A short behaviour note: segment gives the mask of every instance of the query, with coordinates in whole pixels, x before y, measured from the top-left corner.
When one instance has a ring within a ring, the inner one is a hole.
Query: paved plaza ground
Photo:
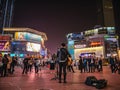
[[[75,73],[69,72],[67,74],[67,83],[58,83],[58,80],[50,80],[55,77],[54,72],[56,71],[52,71],[46,68],[45,70],[45,68],[37,74],[34,73],[34,69],[33,72],[29,73],[26,75],[27,74],[22,75],[22,69],[18,67],[17,66],[15,73],[12,75],[7,76],[9,77],[0,77],[0,90],[98,90],[94,87],[88,86],[84,84],[84,82],[87,76],[94,76],[92,75],[96,76],[97,79],[103,79],[103,78],[107,80],[108,80],[108,84],[106,88],[102,89],[103,90],[120,90],[120,75],[116,73],[117,74],[112,74],[110,70],[109,66],[104,66],[104,68],[103,72],[97,72],[97,71],[94,73],[80,73],[80,71],[79,70],[75,70]]]

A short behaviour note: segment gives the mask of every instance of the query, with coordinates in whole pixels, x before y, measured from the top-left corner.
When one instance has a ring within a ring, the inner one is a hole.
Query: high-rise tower
[[[115,25],[118,32],[119,32],[120,28],[120,0],[113,0],[113,6],[115,19]]]
[[[97,9],[98,21],[98,25],[100,25],[104,27],[104,26],[107,27],[115,26],[114,15],[113,9],[112,0],[96,0],[97,4]]]
[[[13,15],[14,1],[16,0],[0,0],[0,33],[3,34],[4,34],[3,29],[5,27],[11,27],[12,19]]]
[[[120,46],[120,0],[112,0],[113,2],[113,7],[115,19],[115,23],[116,33],[117,33],[119,37],[118,41],[119,39],[119,48]]]

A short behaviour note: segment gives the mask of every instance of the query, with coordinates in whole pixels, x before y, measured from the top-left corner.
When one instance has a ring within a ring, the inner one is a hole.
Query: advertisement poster
[[[0,41],[0,51],[10,51],[10,42],[8,41]]]
[[[27,48],[26,49],[27,51],[36,52],[40,52],[41,46],[40,44],[32,43],[28,42],[26,45]]]
[[[41,42],[42,37],[39,35],[34,34],[26,32],[16,32],[15,34],[15,38],[16,40],[27,41],[34,41]]]

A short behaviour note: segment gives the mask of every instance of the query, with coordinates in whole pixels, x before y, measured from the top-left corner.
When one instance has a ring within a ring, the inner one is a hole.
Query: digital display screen
[[[0,41],[0,51],[10,51],[10,42],[8,41]]]
[[[40,35],[38,35],[26,32],[16,32],[15,34],[15,38],[16,40],[27,41],[35,41],[40,42],[42,38]]]
[[[82,34],[80,33],[71,33],[67,35],[67,39],[70,40],[80,40],[84,38]]]
[[[41,46],[40,44],[27,42],[26,46],[26,50],[32,52],[40,52]]]

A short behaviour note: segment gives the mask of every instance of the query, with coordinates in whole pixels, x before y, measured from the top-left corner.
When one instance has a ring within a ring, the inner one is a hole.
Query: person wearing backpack
[[[58,51],[57,54],[59,65],[59,83],[61,83],[61,79],[62,73],[63,70],[63,74],[64,78],[63,76],[64,80],[63,78],[65,84],[66,82],[66,76],[67,72],[66,74],[67,61],[67,57],[70,56],[70,55],[67,49],[66,50],[66,45],[67,44],[63,43],[62,42],[61,47]]]

